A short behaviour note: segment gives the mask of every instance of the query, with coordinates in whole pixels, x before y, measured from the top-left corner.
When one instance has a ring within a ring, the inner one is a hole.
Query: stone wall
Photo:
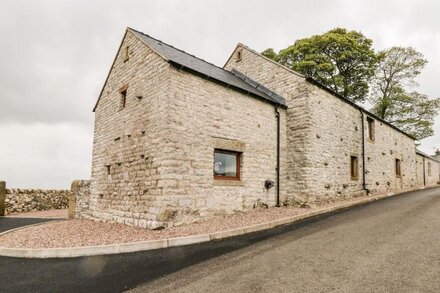
[[[417,175],[417,186],[433,186],[438,185],[439,181],[440,181],[439,176],[439,172],[440,162],[435,159],[430,158],[419,154],[416,155]]]
[[[127,32],[96,109],[95,127],[89,212],[80,212],[78,216],[106,221],[113,221],[135,226],[153,228],[165,225],[176,225],[206,217],[250,209],[258,199],[270,205],[275,204],[275,188],[265,190],[263,182],[268,179],[275,182],[276,146],[276,120],[274,106],[186,72],[175,69],[152,51],[129,32]],[[214,148],[224,148],[242,152],[241,182],[221,182],[213,180],[213,166]],[[285,113],[281,108],[281,161],[285,163]],[[119,89],[128,87],[126,104],[124,108],[119,107],[120,96]],[[129,60],[124,62],[123,53],[129,47]]]
[[[217,215],[250,209],[258,200],[270,205],[275,205],[275,188],[265,190],[264,180],[276,181],[276,122],[274,106],[265,102],[170,65],[129,31],[127,31],[95,109],[95,125],[91,182],[77,182],[75,186],[76,217],[123,223],[128,225],[152,228],[177,225]],[[375,193],[415,188],[419,185],[414,143],[412,139],[381,121],[375,119],[375,140],[367,140],[367,122],[368,114],[307,80],[303,76],[277,64],[240,44],[225,66],[229,70],[234,68],[287,99],[288,109],[281,109],[281,199],[294,204],[330,201],[365,194],[362,182],[363,155],[365,159],[366,188]],[[221,181],[213,179],[213,161],[215,148],[241,152],[241,181]],[[358,157],[358,176],[354,179],[350,174],[350,156]],[[396,174],[396,159],[401,161],[402,175]],[[362,141],[365,141],[365,154],[362,153]],[[236,59],[237,51],[241,52],[240,60]]]
[[[292,198],[292,194],[295,193],[295,200],[299,203],[306,202],[309,195],[308,191],[310,174],[308,150],[311,148],[310,141],[311,134],[308,130],[312,124],[310,112],[311,111],[306,84],[303,76],[285,67],[281,66],[243,45],[239,44],[223,67],[228,70],[234,69],[244,74],[285,98],[288,106],[286,113],[286,133],[285,160],[281,166],[284,176],[281,183],[283,198]],[[238,58],[238,52],[240,52],[240,58]]]
[[[276,135],[277,131],[275,110],[272,104],[247,96],[184,71],[173,69],[171,73],[171,96],[175,98],[170,101],[169,107],[171,131],[167,136],[170,142],[168,156],[168,167],[163,169],[163,176],[169,178],[168,184],[162,188],[161,206],[177,213],[176,224],[213,216],[251,209],[258,199],[270,206],[275,205],[275,187],[268,190],[263,186],[266,180],[276,181]],[[213,165],[214,149],[223,149],[241,152],[241,181],[216,180],[213,177]],[[285,162],[286,131],[285,126],[285,110],[279,109],[281,116],[281,162]],[[285,177],[286,168],[282,167],[281,179]]]
[[[5,216],[6,210],[5,212],[5,208],[6,190],[6,182],[4,181],[0,181],[0,216]]]
[[[90,216],[90,186],[91,180],[76,180],[72,182],[71,195],[69,199],[69,218],[86,218]]]
[[[381,193],[391,191],[395,191],[417,188],[416,161],[415,144],[413,139],[392,128],[388,125],[374,118],[375,138],[373,142],[368,139],[367,121],[366,120],[368,115],[365,115],[365,133],[367,138],[365,139],[366,165],[366,170],[367,188],[374,193]],[[396,175],[396,159],[400,160],[401,168],[401,176]]]
[[[33,189],[18,189],[14,188],[12,189],[6,189],[6,197],[5,201],[6,205],[6,215],[10,214],[27,212],[34,211],[41,211],[55,209],[63,209],[68,207],[68,200],[70,192],[69,190],[55,190]]]
[[[162,187],[168,184],[167,180],[161,176],[161,168],[166,168],[166,163],[164,156],[169,148],[169,141],[167,137],[169,116],[167,112],[169,79],[168,74],[170,65],[146,46],[128,30],[104,88],[95,111],[95,124],[91,181],[90,212],[81,216],[89,218],[122,223],[129,225],[154,228],[156,223],[147,216],[157,211],[156,198],[161,196]],[[121,107],[121,97],[120,90],[127,86],[127,93],[125,107]],[[129,47],[129,59],[124,61],[125,47]]]
[[[286,122],[287,136],[287,177],[285,181],[287,196],[293,203],[330,201],[335,199],[364,194],[362,183],[362,117],[364,117],[365,155],[365,165],[366,188],[375,193],[414,188],[417,186],[416,181],[415,146],[412,139],[381,121],[376,121],[375,126],[376,137],[374,142],[367,139],[367,121],[368,113],[361,114],[360,110],[345,101],[309,82],[301,75],[268,59],[243,45],[239,44],[224,67],[229,70],[235,69],[250,77],[286,98],[288,103]],[[350,156],[358,157],[358,178],[350,178]],[[402,176],[395,176],[395,161],[396,157],[402,161]],[[237,51],[241,52],[239,61]]]

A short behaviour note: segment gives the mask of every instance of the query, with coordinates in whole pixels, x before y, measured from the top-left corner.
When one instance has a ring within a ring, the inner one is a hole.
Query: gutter
[[[280,207],[280,113],[278,110],[278,106],[275,106],[275,112],[277,127],[277,136],[276,165],[276,207]]]

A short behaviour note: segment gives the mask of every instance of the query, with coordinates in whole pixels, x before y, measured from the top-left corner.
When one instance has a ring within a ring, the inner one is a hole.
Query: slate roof
[[[210,80],[214,80],[230,87],[258,97],[267,101],[273,104],[281,105],[287,107],[285,99],[256,82],[248,78],[244,75],[236,71],[232,72],[224,69],[183,51],[154,38],[136,30],[129,28],[129,30],[133,33],[153,50],[164,58],[169,62],[179,67],[199,74]]]

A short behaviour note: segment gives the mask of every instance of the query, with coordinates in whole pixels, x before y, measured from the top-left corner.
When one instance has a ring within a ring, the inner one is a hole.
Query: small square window
[[[368,139],[372,142],[376,141],[375,140],[375,120],[373,118],[367,117],[368,136]]]
[[[240,174],[241,154],[237,152],[216,149],[214,152],[214,167],[213,165],[214,173],[214,179],[227,180],[240,180]]]
[[[356,156],[351,156],[350,159],[350,176],[352,180],[357,180],[358,178],[358,157]]]
[[[401,160],[399,159],[395,159],[395,172],[397,177],[401,177]]]

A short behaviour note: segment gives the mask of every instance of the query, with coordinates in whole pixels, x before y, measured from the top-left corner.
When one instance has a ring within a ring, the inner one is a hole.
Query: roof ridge
[[[130,27],[127,28],[143,35],[156,41],[166,45],[176,50],[193,57],[201,61],[202,61],[229,73],[231,73],[230,71],[223,68],[208,61],[196,56],[176,47],[165,42],[140,31],[134,29]]]

